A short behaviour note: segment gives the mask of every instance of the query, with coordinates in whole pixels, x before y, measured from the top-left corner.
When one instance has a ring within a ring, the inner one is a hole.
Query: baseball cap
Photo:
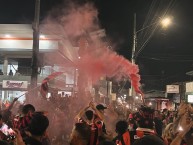
[[[99,104],[95,107],[99,110],[103,110],[108,108],[104,106],[105,105]]]

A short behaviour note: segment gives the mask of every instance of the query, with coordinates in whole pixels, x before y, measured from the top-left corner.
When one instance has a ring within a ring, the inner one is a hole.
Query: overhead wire
[[[139,58],[146,59],[161,61],[172,62],[193,62],[193,58],[192,58],[193,56],[191,55],[181,55],[169,54],[171,55],[165,54],[161,54],[163,55],[157,54],[144,54],[143,56],[139,56]]]
[[[158,0],[153,0],[153,2],[151,4],[150,8],[148,12],[147,17],[144,22],[142,29],[143,30],[144,30],[149,27],[149,21],[152,21],[152,16],[151,16],[154,10],[154,8],[156,4],[156,1]],[[147,33],[147,31],[141,31],[141,34],[140,32],[139,37],[142,41],[143,42],[146,37]]]
[[[145,29],[143,33],[143,30],[140,36],[139,34],[139,39],[138,39],[140,43],[140,46],[138,50],[135,54],[135,60],[138,56],[143,50],[152,37],[159,24],[158,21],[155,26],[152,28],[150,29],[149,27],[146,31]],[[176,0],[171,0],[167,6],[166,10],[165,10],[161,16],[163,16],[160,18],[162,18],[167,14],[171,7],[173,7],[175,4]],[[150,10],[148,11],[151,12],[152,12],[153,6],[154,8],[156,4],[156,0],[155,0],[151,3],[153,3],[151,6]],[[154,17],[152,17],[156,19],[157,22],[156,14],[158,13],[159,10],[158,9],[160,6],[161,8],[161,4],[159,3],[157,10],[157,12],[154,13]],[[149,12],[147,16],[147,17],[144,23],[145,24],[147,24],[147,22],[151,14]],[[154,19],[151,19],[150,23],[152,23],[152,20]],[[143,27],[145,26],[144,24]]]
[[[139,38],[140,38],[142,42],[146,41],[148,35],[152,33],[151,30],[152,30],[152,25],[153,27],[152,23],[156,24],[157,23],[154,19],[155,15],[157,15],[158,8],[157,9],[155,8],[157,3],[157,0],[153,0],[152,5],[151,3],[150,10],[148,12],[147,18],[146,18],[142,28],[144,31],[141,31],[140,35],[139,33]],[[151,29],[149,29],[150,27],[148,26],[151,26]],[[160,6],[158,5],[159,8]],[[147,31],[148,30],[149,30],[151,31]]]

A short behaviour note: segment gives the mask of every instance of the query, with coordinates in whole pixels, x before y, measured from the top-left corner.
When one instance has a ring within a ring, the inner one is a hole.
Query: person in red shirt
[[[130,135],[128,129],[128,125],[127,121],[121,120],[122,121],[118,121],[116,124],[116,130],[117,136],[113,139],[116,144],[119,145],[131,145]]]
[[[15,125],[14,128],[18,129],[21,133],[22,137],[26,136],[25,133],[25,128],[26,130],[29,125],[33,115],[35,111],[35,107],[31,104],[27,104],[23,106],[22,111],[23,116],[19,118],[17,123],[13,124]]]

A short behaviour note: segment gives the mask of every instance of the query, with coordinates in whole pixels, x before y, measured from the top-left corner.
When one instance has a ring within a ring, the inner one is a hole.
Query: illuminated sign
[[[7,88],[22,89],[27,89],[28,83],[27,81],[22,81],[8,80],[3,80],[2,87],[3,88]]]
[[[166,92],[169,93],[179,93],[179,85],[167,85],[166,88]]]
[[[193,92],[193,82],[189,82],[187,83],[186,84],[186,92]]]
[[[187,102],[189,103],[193,103],[193,95],[188,95],[187,98]]]

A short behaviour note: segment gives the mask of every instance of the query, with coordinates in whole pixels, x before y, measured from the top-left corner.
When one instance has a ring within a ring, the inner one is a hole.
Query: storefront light
[[[6,34],[5,36],[6,38],[10,38],[12,36],[10,34]]]
[[[45,35],[40,35],[41,40],[42,39],[45,39]]]

